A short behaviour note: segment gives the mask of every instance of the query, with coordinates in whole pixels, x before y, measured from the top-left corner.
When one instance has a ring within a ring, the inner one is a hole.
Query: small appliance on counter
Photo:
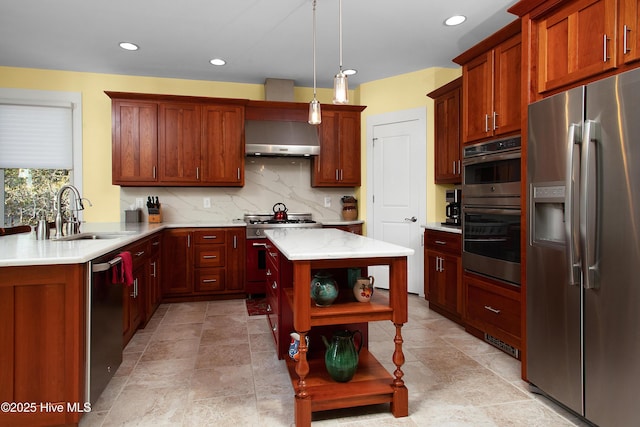
[[[441,224],[446,225],[461,226],[461,220],[461,189],[455,189],[451,190],[446,190],[446,194],[445,199],[447,203],[446,208],[446,220]]]

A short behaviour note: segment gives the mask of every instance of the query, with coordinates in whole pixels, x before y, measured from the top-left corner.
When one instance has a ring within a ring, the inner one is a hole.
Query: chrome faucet
[[[62,215],[62,198],[65,191],[69,190],[73,193],[75,204],[75,209],[69,209],[75,211],[84,210],[83,200],[86,200],[91,207],[91,202],[86,199],[82,198],[77,188],[70,184],[64,184],[59,190],[56,195],[55,203],[56,215],[55,221],[56,233],[56,237],[61,237],[63,234],[63,229],[65,229],[65,235],[75,234],[79,232],[79,221],[72,216],[72,220],[68,222],[64,222]],[[66,223],[69,227],[64,227]]]

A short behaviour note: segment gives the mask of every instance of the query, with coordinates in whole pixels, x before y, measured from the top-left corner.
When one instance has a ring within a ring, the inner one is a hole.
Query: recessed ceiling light
[[[353,69],[346,69],[342,71],[344,72],[343,73],[348,76],[357,74],[357,70]]]
[[[210,62],[211,64],[217,66],[221,66],[226,64],[226,61],[222,59],[218,58],[213,58],[215,59],[211,59]]]
[[[139,48],[136,44],[128,42],[122,42],[118,45],[122,48],[126,50],[133,51],[135,51],[139,49]]]
[[[466,17],[462,15],[455,15],[450,17],[444,21],[444,24],[448,26],[454,26],[458,25],[462,23],[466,20]]]

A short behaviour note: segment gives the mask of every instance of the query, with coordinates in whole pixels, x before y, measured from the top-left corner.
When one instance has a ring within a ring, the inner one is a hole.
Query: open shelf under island
[[[334,229],[277,229],[264,233],[279,252],[275,255],[290,273],[279,276],[281,282],[276,286],[283,300],[279,309],[285,312],[290,311],[293,329],[300,335],[299,358],[297,362],[286,360],[295,392],[295,422],[298,427],[311,425],[312,412],[384,403],[390,403],[390,410],[395,417],[408,416],[408,391],[402,379],[404,375],[401,368],[404,363],[401,328],[407,321],[407,258],[415,252],[411,249]],[[305,339],[313,328],[335,325],[360,324],[389,319],[395,326],[393,364],[397,367],[391,375],[368,350],[365,342],[360,352],[358,368],[353,379],[345,383],[333,381],[325,369],[323,357],[308,358],[308,350]],[[345,270],[349,268],[365,268],[378,265],[389,266],[389,298],[377,295],[370,303],[360,303],[345,297],[340,298],[329,307],[315,307],[309,291],[313,270]]]

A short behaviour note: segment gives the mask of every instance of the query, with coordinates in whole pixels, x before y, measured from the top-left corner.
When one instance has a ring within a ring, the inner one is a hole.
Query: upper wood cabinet
[[[567,4],[541,19],[533,22],[537,29],[538,41],[537,63],[538,67],[538,89],[540,93],[572,83],[603,72],[616,67],[616,0],[578,0]]]
[[[461,133],[460,129],[461,109],[461,95],[462,77],[460,77],[431,92],[427,95],[434,100],[435,144],[434,148],[435,184],[461,184]]]
[[[244,186],[244,100],[190,97],[144,94],[106,92],[112,99],[112,131],[113,137],[112,160],[112,181],[114,185],[131,186]]]
[[[214,105],[204,105],[202,113],[202,162],[201,182],[232,186],[242,186],[244,182],[244,169],[245,153],[243,137],[244,119],[244,108],[240,106]]]
[[[640,0],[620,0],[620,10],[618,28],[618,33],[622,39],[618,41],[619,52],[618,63],[630,63],[636,61],[640,58]]]
[[[114,100],[112,104],[112,133],[113,137],[112,152],[112,180],[114,185],[128,185],[135,184],[154,185],[157,181],[158,153],[157,145],[158,117],[158,103],[141,101]]]
[[[360,162],[361,156],[360,111],[329,111],[325,108],[322,112],[322,121],[320,125],[320,155],[315,157],[313,161],[312,186],[317,187],[353,187],[361,185],[361,171]]]
[[[159,126],[158,141],[160,158],[159,167],[159,181],[166,185],[173,184],[195,183],[199,182],[201,173],[201,105],[181,103],[160,103],[159,108]]]
[[[488,138],[517,132],[520,128],[521,48],[520,21],[514,22],[459,56],[453,61],[463,66],[462,117],[463,142],[468,143]]]

